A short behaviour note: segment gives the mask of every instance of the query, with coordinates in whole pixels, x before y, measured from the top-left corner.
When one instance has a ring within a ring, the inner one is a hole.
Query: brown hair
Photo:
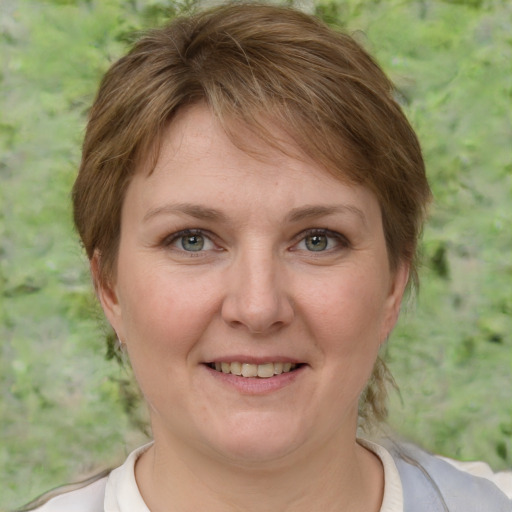
[[[89,117],[80,170],[73,189],[74,221],[90,259],[97,250],[100,256],[99,278],[108,281],[115,273],[123,199],[132,174],[158,152],[161,135],[179,108],[203,101],[219,119],[235,143],[241,144],[230,124],[231,120],[242,121],[268,143],[279,146],[273,135],[276,126],[285,131],[307,155],[341,180],[364,185],[374,192],[380,204],[391,269],[403,262],[410,264],[412,278],[416,279],[415,257],[417,244],[430,194],[419,144],[415,134],[394,98],[392,85],[377,64],[350,36],[334,31],[312,16],[289,8],[251,4],[235,4],[214,8],[191,16],[178,18],[164,28],[154,30],[139,40],[128,54],[112,65],[103,79]],[[383,388],[385,374],[379,366],[379,378],[374,374],[371,386]],[[375,405],[372,412],[379,417],[386,414]],[[380,394],[368,391],[364,396],[371,397]]]

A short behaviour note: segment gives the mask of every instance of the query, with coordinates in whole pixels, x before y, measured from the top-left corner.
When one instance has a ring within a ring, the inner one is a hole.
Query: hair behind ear
[[[369,434],[375,429],[378,424],[383,422],[387,419],[388,413],[387,402],[389,385],[398,392],[398,387],[389,369],[380,354],[376,359],[371,376],[359,400],[359,426],[365,433]]]

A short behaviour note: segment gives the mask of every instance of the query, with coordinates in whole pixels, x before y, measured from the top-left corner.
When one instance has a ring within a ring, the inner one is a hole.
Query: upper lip
[[[204,363],[220,363],[224,362],[227,363],[238,362],[243,363],[254,364],[258,365],[272,362],[273,363],[277,362],[284,363],[299,364],[305,362],[296,358],[285,356],[276,355],[262,356],[236,355],[231,355],[227,356],[220,356],[204,361]]]

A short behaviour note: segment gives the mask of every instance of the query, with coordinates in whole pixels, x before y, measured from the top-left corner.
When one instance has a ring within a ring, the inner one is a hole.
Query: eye
[[[345,237],[339,233],[324,229],[314,229],[302,234],[302,237],[294,248],[297,250],[301,250],[311,252],[321,252],[332,251],[348,247],[349,244]]]
[[[202,235],[198,234],[193,234],[189,235],[183,236],[179,239],[181,247],[185,250],[194,252],[201,251],[204,247],[205,243],[205,239]]]
[[[182,251],[194,253],[210,250],[214,250],[216,246],[209,236],[200,230],[193,230],[189,229],[172,234],[163,241],[165,245],[179,251]]]
[[[327,236],[322,234],[311,234],[313,235],[308,235],[304,238],[304,242],[307,249],[311,251],[323,251],[327,249],[329,244],[329,240]]]

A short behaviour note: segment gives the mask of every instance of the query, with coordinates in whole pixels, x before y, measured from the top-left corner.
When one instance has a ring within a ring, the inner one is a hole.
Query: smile
[[[209,367],[219,372],[227,374],[231,374],[248,378],[268,378],[285,373],[291,372],[299,367],[300,365],[288,362],[271,362],[260,364],[233,362],[217,362],[213,363],[208,363]]]

